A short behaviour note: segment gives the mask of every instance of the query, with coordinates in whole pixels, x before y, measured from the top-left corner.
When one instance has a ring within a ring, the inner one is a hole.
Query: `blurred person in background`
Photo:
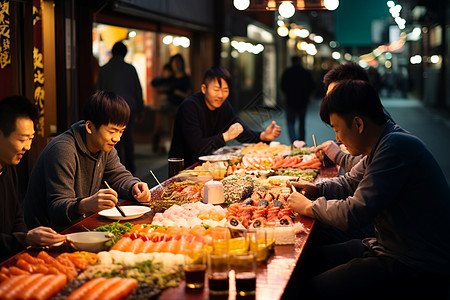
[[[128,124],[120,142],[115,145],[119,156],[122,162],[129,171],[133,174],[135,173],[135,164],[134,149],[133,130],[135,121],[140,121],[143,119],[144,105],[141,85],[135,67],[124,60],[128,50],[126,45],[121,41],[115,43],[112,49],[112,58],[103,66],[99,70],[98,76],[97,89],[107,91],[114,92],[122,97],[126,101],[130,108],[130,118]]]
[[[305,141],[305,122],[307,107],[310,101],[311,95],[315,88],[315,84],[312,78],[311,73],[302,66],[301,57],[297,56],[292,56],[291,61],[292,65],[283,72],[281,79],[281,90],[285,93],[286,99],[286,115],[289,135],[292,143],[296,140]],[[296,122],[298,122],[298,132],[296,129]]]
[[[38,115],[36,107],[26,98],[21,96],[10,96],[0,101],[0,210],[1,214],[0,227],[0,261],[4,260],[29,246],[45,246],[64,241],[66,237],[47,227],[38,227],[28,231],[25,224],[21,200],[19,198],[19,180],[16,167],[19,163],[27,151],[30,150],[35,133],[34,126]]]
[[[43,225],[51,227],[59,231],[68,227],[81,220],[90,214],[115,207],[119,198],[133,200],[140,202],[149,202],[151,197],[147,184],[132,175],[119,160],[115,146],[120,139],[125,129],[130,116],[130,110],[125,100],[120,96],[112,92],[98,91],[87,100],[84,109],[84,119],[73,124],[70,129],[54,138],[45,148],[40,155],[31,173],[24,202],[25,221],[28,227],[32,228]],[[102,185],[106,181],[111,188]]]
[[[195,93],[184,100],[180,106],[176,116],[172,141],[169,153],[169,157],[175,158],[184,158],[185,162],[184,166],[189,166],[198,161],[200,156],[212,154],[212,152],[226,145],[226,142],[236,139],[240,142],[245,142],[254,143],[262,141],[272,141],[280,135],[281,130],[274,120],[263,132],[254,131],[247,128],[235,113],[231,105],[227,100],[230,91],[231,77],[229,71],[222,67],[212,67],[204,73],[203,81],[200,92]]]
[[[169,81],[168,92],[168,101],[177,108],[185,98],[189,96],[190,90],[190,76],[186,73],[185,68],[185,62],[181,54],[175,54],[170,58],[169,63],[171,67],[173,74]]]
[[[155,108],[155,125],[152,144],[154,153],[160,153],[158,154],[166,153],[164,135],[172,136],[171,135],[176,108],[168,101],[168,92],[170,88],[170,83],[173,76],[173,72],[170,63],[166,63],[162,69],[161,75],[152,79],[151,84],[154,89],[158,92],[158,99]]]

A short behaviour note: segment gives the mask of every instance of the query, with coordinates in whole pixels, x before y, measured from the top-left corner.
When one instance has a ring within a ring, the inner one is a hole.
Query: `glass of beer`
[[[168,177],[170,178],[176,175],[182,170],[184,169],[184,159],[182,158],[168,158]]]
[[[191,289],[202,289],[204,286],[206,266],[206,257],[205,253],[202,248],[201,250],[196,250],[192,251],[185,255],[185,259],[184,270],[185,274],[186,288]]]
[[[251,251],[246,252],[238,253],[233,254],[232,259],[232,268],[234,269],[235,273],[236,289],[237,295],[245,297],[255,295],[256,286],[256,282],[257,254]]]
[[[208,266],[208,275],[209,293],[212,295],[227,295],[229,292],[229,281],[230,261],[228,252],[222,252],[218,253],[212,252],[208,252],[207,258]]]

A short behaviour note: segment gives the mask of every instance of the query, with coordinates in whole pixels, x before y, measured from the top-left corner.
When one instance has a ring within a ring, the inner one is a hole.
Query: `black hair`
[[[128,50],[126,46],[122,41],[117,41],[113,46],[111,51],[113,56],[121,56],[125,57],[127,53]]]
[[[224,79],[225,81],[228,85],[230,88],[231,82],[231,75],[228,70],[220,66],[214,66],[207,70],[203,78],[203,83],[206,84],[216,79],[221,87],[221,79]]]
[[[115,125],[127,125],[129,120],[130,114],[130,110],[129,106],[125,100],[120,96],[114,92],[102,91],[97,91],[88,99],[84,107],[84,119],[91,121],[97,129],[102,125],[114,124]]]
[[[361,80],[369,82],[368,73],[361,67],[355,63],[345,63],[347,64],[342,64],[332,69],[326,73],[323,79],[324,84],[326,90],[329,84],[343,80]]]
[[[381,125],[385,123],[386,119],[380,99],[377,92],[373,86],[367,82],[362,80],[345,80],[338,82],[331,92],[326,95],[321,104],[320,109],[320,116],[323,122],[330,125],[330,114],[335,113],[345,120],[349,127],[354,116],[362,116],[366,117],[376,124]]]
[[[178,58],[181,63],[181,69],[184,73],[185,71],[185,62],[183,56],[180,54],[176,54],[172,56],[171,56],[169,60],[169,63],[172,67],[172,62]]]
[[[300,64],[301,64],[302,60],[301,62],[301,57],[297,55],[295,55],[291,57],[291,62],[293,65]]]
[[[0,101],[0,129],[5,137],[9,137],[9,136],[16,128],[16,120],[19,118],[28,118],[34,122],[35,124],[38,117],[38,112],[36,107],[30,100],[23,96],[17,95],[13,95],[15,96],[10,96]]]

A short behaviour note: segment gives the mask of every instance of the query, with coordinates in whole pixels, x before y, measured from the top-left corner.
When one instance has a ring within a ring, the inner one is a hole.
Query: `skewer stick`
[[[163,187],[155,175],[151,169],[150,172],[156,181],[159,185],[164,192],[164,188]]]

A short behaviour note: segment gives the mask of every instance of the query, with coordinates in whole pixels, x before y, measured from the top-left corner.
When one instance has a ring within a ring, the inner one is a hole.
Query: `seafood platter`
[[[150,208],[155,214],[144,224],[122,219],[97,227],[91,231],[108,233],[108,241],[93,252],[73,248],[67,251],[50,255],[44,250],[31,254],[26,251],[16,255],[14,263],[0,269],[0,299],[155,299],[167,288],[179,286],[184,279],[183,264],[188,253],[197,250],[211,250],[214,246],[214,235],[217,230],[229,229],[228,250],[232,253],[248,250],[249,246],[245,233],[251,230],[264,232],[264,240],[257,245],[258,261],[264,262],[269,259],[276,245],[296,244],[296,236],[305,234],[308,230],[285,202],[292,190],[285,184],[289,178],[300,178],[313,182],[319,181],[322,165],[309,147],[294,149],[290,146],[260,143],[232,149],[233,153],[219,153],[230,158],[225,161],[221,160],[201,161],[193,170],[186,170],[153,188]]]

